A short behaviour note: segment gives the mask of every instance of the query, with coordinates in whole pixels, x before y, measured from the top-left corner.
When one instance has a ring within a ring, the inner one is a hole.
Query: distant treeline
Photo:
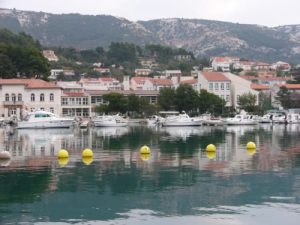
[[[47,59],[42,56],[40,43],[32,38],[31,36],[24,33],[15,34],[10,31],[6,29],[0,29],[0,78],[28,77],[35,77],[46,78],[49,74],[49,67]]]

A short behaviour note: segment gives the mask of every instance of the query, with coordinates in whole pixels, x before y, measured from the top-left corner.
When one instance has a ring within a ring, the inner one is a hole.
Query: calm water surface
[[[38,225],[51,224],[92,224],[118,225],[123,224],[230,224],[234,225],[247,224],[266,224],[279,225],[300,224],[300,125],[265,125],[267,126],[222,127],[160,128],[141,126],[135,126],[127,128],[95,128],[82,130],[76,129],[44,130],[20,130],[11,135],[4,129],[0,129],[0,150],[9,150],[13,156],[10,161],[0,161],[0,224],[34,224]],[[95,155],[93,161],[82,161],[81,152],[87,147],[93,149]],[[60,148],[68,149],[70,156],[69,160],[58,161],[55,156]],[[151,156],[140,156],[139,148],[146,143],[151,149]],[[207,154],[203,150],[210,142],[217,146],[216,154]],[[254,141],[257,146],[257,151],[246,151],[245,146],[248,141]]]

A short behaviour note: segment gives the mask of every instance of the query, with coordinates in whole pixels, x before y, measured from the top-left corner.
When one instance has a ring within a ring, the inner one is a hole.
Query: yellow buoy
[[[63,149],[59,150],[59,151],[57,155],[58,158],[68,158],[69,156],[69,154],[67,150]]]
[[[147,154],[143,153],[145,154],[140,154],[141,159],[144,161],[148,161],[150,158],[150,154]]]
[[[209,144],[208,146],[207,144],[206,151],[211,152],[215,152],[216,150],[216,146],[212,144]]]
[[[63,158],[58,158],[58,164],[62,167],[66,166],[68,164],[69,160],[69,158],[67,157],[61,157]]]
[[[206,154],[207,158],[212,159],[214,159],[216,156],[216,151],[206,151]]]
[[[256,147],[255,143],[250,141],[251,142],[248,142],[246,147],[248,148],[246,149],[256,149]]]
[[[84,149],[82,153],[82,157],[93,157],[93,151],[91,149],[87,148],[85,149]]]
[[[248,155],[252,156],[253,155],[256,153],[256,148],[247,148],[247,151]]]
[[[93,161],[93,157],[82,157],[82,162],[86,165],[90,165]]]
[[[143,154],[150,154],[150,152],[151,152],[149,147],[145,145],[140,148],[140,153]]]

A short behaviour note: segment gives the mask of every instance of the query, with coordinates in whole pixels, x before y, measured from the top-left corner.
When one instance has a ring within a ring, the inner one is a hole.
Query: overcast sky
[[[22,10],[40,11],[54,13],[75,13],[96,15],[103,14],[123,17],[133,21],[142,20],[146,20],[164,18],[191,18],[215,20],[225,21],[238,23],[257,24],[269,26],[273,26],[293,24],[300,24],[300,0],[0,0],[0,8],[14,8]]]

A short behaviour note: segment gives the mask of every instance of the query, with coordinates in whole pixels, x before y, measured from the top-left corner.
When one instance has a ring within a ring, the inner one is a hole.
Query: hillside
[[[78,48],[94,48],[98,46],[108,47],[111,42],[128,42],[140,45],[152,43],[181,47],[193,52],[197,56],[231,55],[252,59],[270,61],[282,60],[295,63],[299,63],[300,59],[300,25],[290,25],[271,28],[257,25],[250,25],[216,21],[193,19],[165,19],[133,22],[122,18],[104,15],[92,16],[76,14],[65,14],[59,15],[40,12],[32,12],[4,9],[0,9],[0,27],[4,27],[14,31],[23,31],[38,39],[42,45],[49,46],[72,46]]]

